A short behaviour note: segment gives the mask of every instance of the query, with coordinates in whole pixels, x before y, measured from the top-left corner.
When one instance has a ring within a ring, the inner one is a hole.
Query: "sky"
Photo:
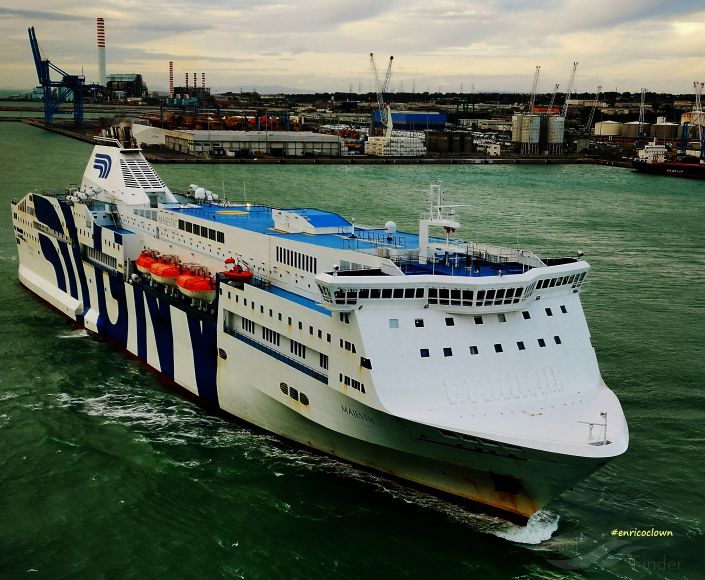
[[[366,92],[372,88],[369,53],[373,52],[381,77],[385,74],[390,54],[394,57],[390,92],[530,92],[536,66],[542,67],[537,92],[552,93],[557,82],[566,91],[574,60],[578,62],[574,91],[595,92],[599,84],[606,91],[639,92],[642,87],[654,92],[693,93],[693,81],[705,81],[705,0],[520,0],[168,0],[104,0],[98,3],[75,0],[0,0],[0,89],[26,89],[38,84],[26,29],[34,25],[43,56],[70,74],[85,74],[87,82],[98,82],[96,16],[105,18],[107,73],[140,73],[151,91],[168,89],[168,62],[174,61],[175,86],[183,84],[185,73],[206,73],[206,84],[214,92],[239,91]]]

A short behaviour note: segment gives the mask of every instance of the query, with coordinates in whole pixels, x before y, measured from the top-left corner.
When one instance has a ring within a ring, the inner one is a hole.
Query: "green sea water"
[[[443,179],[450,200],[469,205],[459,209],[460,237],[562,254],[583,251],[592,268],[582,299],[602,373],[621,401],[631,427],[630,451],[554,501],[524,528],[481,515],[300,448],[207,411],[165,385],[142,365],[73,326],[19,285],[9,203],[29,191],[58,190],[80,181],[91,146],[15,122],[0,124],[0,352],[0,578],[635,578],[703,578],[705,554],[705,348],[704,278],[705,260],[705,183],[638,174],[626,169],[596,166],[395,166],[315,165],[155,166],[170,188],[183,191],[193,182],[230,197],[285,207],[318,207],[336,211],[358,223],[379,225],[391,219],[402,229],[415,231],[430,179]],[[613,536],[612,530],[653,530],[673,533],[665,537]]]

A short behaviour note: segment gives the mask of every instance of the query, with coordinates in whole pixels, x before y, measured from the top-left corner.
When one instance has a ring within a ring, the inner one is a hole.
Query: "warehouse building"
[[[172,130],[165,133],[165,146],[177,151],[194,155],[212,156],[253,157],[260,155],[268,155],[276,157],[293,157],[340,156],[344,148],[344,141],[338,136],[307,132],[299,132],[202,130],[176,131]]]

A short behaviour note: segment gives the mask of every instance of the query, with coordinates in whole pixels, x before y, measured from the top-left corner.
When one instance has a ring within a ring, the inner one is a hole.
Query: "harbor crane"
[[[557,93],[559,88],[559,84],[557,82],[554,87],[554,90],[551,97],[550,102],[547,109],[547,114],[549,115],[552,113]]]
[[[596,107],[601,95],[602,85],[598,85],[590,112],[587,121],[585,125],[585,131],[589,134],[591,130],[594,118]]]
[[[380,81],[374,57],[374,53],[370,53],[370,65],[373,79],[375,84],[377,103],[382,125],[386,127],[385,114],[384,95],[388,90],[392,73],[393,56],[390,57],[383,84]]]
[[[705,83],[696,81],[692,84],[694,85],[695,99],[695,106],[693,110],[693,122],[698,124],[700,147],[700,159],[701,161],[705,160],[705,133],[703,130],[703,112],[701,102],[701,96]]]
[[[644,133],[645,100],[646,88],[642,88],[641,91],[639,113],[639,117],[638,132],[636,144],[637,148],[641,147],[645,136]]]
[[[68,100],[69,96],[73,97],[74,122],[79,126],[83,124],[83,98],[85,79],[84,75],[70,75],[57,66],[51,63],[48,58],[43,58],[38,43],[34,27],[30,27],[28,31],[30,44],[37,72],[38,80],[44,91],[44,120],[46,125],[52,125],[53,117],[60,105]],[[51,81],[51,75],[52,70],[63,77],[58,81]]]
[[[540,67],[541,66],[537,65],[535,71],[531,92],[529,106],[529,114],[533,114],[535,102],[537,88],[539,79],[540,71]]]
[[[572,93],[578,62],[574,62],[573,65],[572,71],[568,85],[565,101],[561,111],[559,115],[565,118],[567,114],[569,104],[569,100]]]

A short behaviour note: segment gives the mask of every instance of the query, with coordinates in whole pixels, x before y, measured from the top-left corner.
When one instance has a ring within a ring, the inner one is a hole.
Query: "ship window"
[[[470,346],[469,349],[471,355],[477,355],[479,352],[478,347],[476,346]]]
[[[482,316],[474,316],[474,323],[478,325],[479,325],[483,324],[483,320]]]
[[[485,291],[483,290],[479,290],[477,293],[477,300],[480,301],[484,300],[485,295]]]
[[[186,222],[185,225],[185,231],[188,233],[192,233],[193,229],[193,226],[191,222]]]
[[[273,317],[273,313],[272,309],[269,309],[269,317]]]
[[[485,295],[486,300],[493,300],[495,296],[495,290],[493,289],[491,289],[486,291],[486,297]]]
[[[358,295],[360,300],[361,299],[365,299],[369,298],[369,289],[360,289]]]
[[[417,288],[416,291],[416,298],[423,298],[424,296],[424,288]]]
[[[449,357],[453,355],[451,347],[444,347],[443,349],[444,357]]]
[[[407,298],[414,298],[415,292],[416,291],[412,288],[408,288],[404,290],[404,297]]]
[[[445,321],[446,326],[454,326],[454,318],[452,317],[447,317],[446,316]]]
[[[415,319],[415,327],[424,327],[424,320],[422,319]]]
[[[494,345],[495,352],[499,353],[503,352],[503,348],[501,344],[497,343]]]
[[[560,307],[561,311],[563,314],[567,314],[567,309],[565,305],[561,305]]]
[[[301,330],[303,329],[303,325],[301,321],[299,321],[298,324],[298,329]]]
[[[280,313],[278,313],[278,320],[281,321],[282,321],[282,314]]]
[[[244,306],[247,306],[248,300],[247,302],[247,298],[244,298]]]
[[[544,347],[546,346],[545,340],[543,338],[539,338],[538,341],[539,346],[543,348]]]
[[[372,364],[370,359],[365,357],[361,357],[360,360],[360,366],[364,368],[371,369],[372,369]]]
[[[320,353],[319,360],[320,367],[326,370],[328,369],[329,360],[328,356],[322,353]]]
[[[264,308],[262,304],[260,307],[260,313],[263,314],[264,312]]]
[[[549,307],[545,308],[546,315],[550,317],[551,316],[553,315],[552,312],[551,308],[547,308]]]
[[[207,239],[209,238],[209,230],[207,227],[203,226],[201,228],[201,237],[203,237]]]
[[[523,318],[527,320],[531,318],[531,316],[529,312],[527,311],[522,311],[522,314]]]
[[[560,345],[562,343],[560,337],[556,335],[555,337],[554,335],[554,342],[558,345]]]
[[[294,387],[290,387],[289,391],[289,395],[292,399],[297,400],[298,400],[298,391]]]
[[[525,350],[525,345],[523,341],[518,341],[517,343],[517,347],[519,351]]]
[[[429,349],[423,348],[421,349],[420,350],[420,356],[423,358],[427,358],[430,356],[429,351]]]
[[[505,314],[501,313],[500,313],[498,314],[497,315],[498,320],[500,323],[504,323],[506,322],[506,318]]]
[[[314,335],[314,330],[313,326],[309,326],[309,333],[310,335]]]
[[[379,289],[371,289],[370,298],[375,299],[379,299],[381,293]]]
[[[310,405],[309,404],[309,400],[307,396],[305,394],[301,393],[300,392],[300,397],[299,399],[302,404],[306,406]]]
[[[392,296],[392,289],[386,288],[384,289],[382,289],[382,298],[391,298]]]
[[[405,289],[399,288],[393,290],[393,297],[396,298],[403,298],[404,290]]]
[[[399,323],[398,319],[389,319],[389,327],[392,328],[397,328],[399,327]]]
[[[449,297],[449,290],[447,289],[440,289],[439,292],[439,297],[443,299],[448,299]]]
[[[200,226],[196,224],[193,224],[193,233],[196,235],[200,235]]]
[[[220,243],[224,243],[224,233],[222,232],[217,232],[217,241]]]
[[[281,390],[283,394],[288,395],[289,390],[288,387],[287,383],[281,382],[280,385],[280,390]]]
[[[430,288],[428,294],[429,298],[436,298],[437,296],[437,289],[435,288]]]
[[[288,325],[292,325],[292,318],[290,317],[287,318],[288,324]]]
[[[320,329],[318,329],[317,334],[319,339],[322,339],[322,330]]]
[[[331,334],[329,333],[327,333],[326,338],[328,343],[332,342],[331,341]]]

